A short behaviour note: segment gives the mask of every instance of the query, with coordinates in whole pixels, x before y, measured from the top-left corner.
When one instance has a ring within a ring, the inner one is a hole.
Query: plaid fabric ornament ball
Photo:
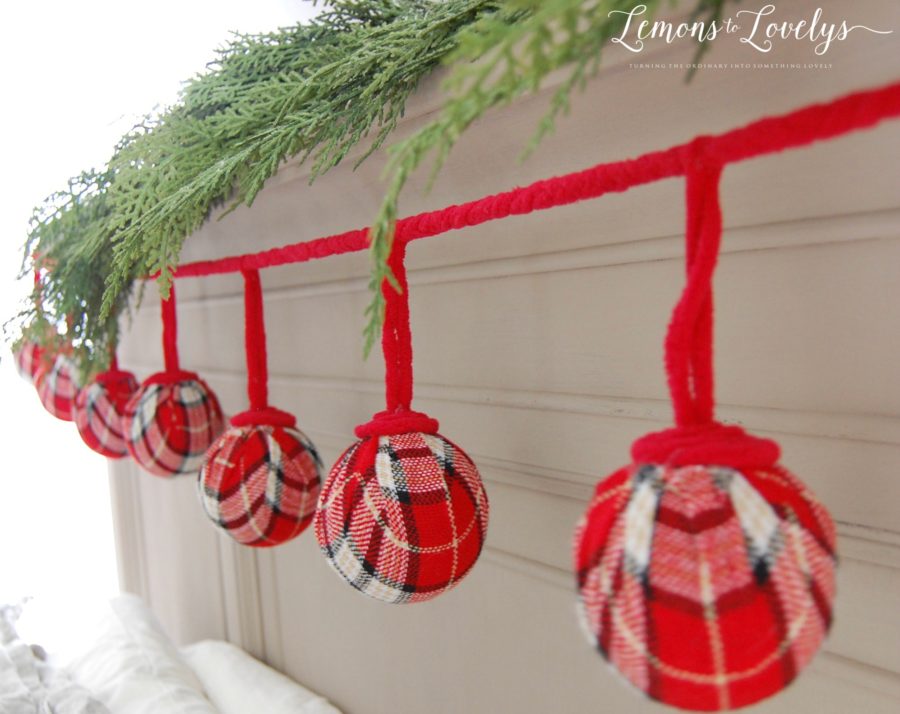
[[[13,355],[17,370],[20,376],[25,379],[30,381],[34,381],[37,372],[42,363],[42,358],[43,350],[39,345],[31,341],[27,340],[22,342],[14,352]]]
[[[224,418],[217,398],[210,388],[195,373],[166,371],[156,374],[147,379],[126,405],[123,413],[127,448],[132,457],[145,469],[155,475],[167,477],[199,472],[206,451],[224,429]]]
[[[810,661],[829,630],[835,587],[835,529],[827,512],[799,480],[775,464],[779,452],[774,442],[749,437],[736,427],[697,428],[693,444],[666,447],[667,436],[650,435],[634,445],[635,463],[600,482],[576,533],[575,566],[582,618],[592,643],[625,678],[652,698],[677,707],[705,711],[730,709],[750,705],[786,687]]]
[[[80,435],[86,445],[94,451],[108,458],[122,458],[128,454],[123,416],[126,404],[138,389],[138,383],[134,375],[129,372],[114,370],[110,370],[99,375],[89,384],[79,391],[74,403],[74,420]]]
[[[34,381],[40,401],[48,412],[59,419],[65,421],[73,421],[73,405],[78,389],[76,367],[66,355],[58,355],[51,364],[41,364],[36,371]]]
[[[318,542],[332,567],[355,588],[374,598],[391,603],[410,603],[428,600],[454,587],[470,571],[482,549],[488,525],[488,502],[477,468],[465,453],[454,444],[436,433],[407,432],[398,434],[369,436],[351,446],[334,466],[323,487],[315,520],[315,531]]]
[[[202,506],[209,518],[238,542],[250,546],[274,546],[295,538],[308,526],[314,515],[319,494],[322,465],[318,453],[309,439],[292,425],[252,424],[236,425],[238,417],[232,420],[233,426],[215,441],[207,453],[198,481]]]

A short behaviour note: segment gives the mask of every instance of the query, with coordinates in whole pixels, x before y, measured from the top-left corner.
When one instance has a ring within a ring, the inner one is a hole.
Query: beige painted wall
[[[626,461],[631,440],[670,421],[661,350],[664,328],[682,279],[683,182],[671,180],[618,195],[415,243],[409,257],[418,405],[441,420],[443,432],[471,453],[486,480],[492,511],[487,547],[477,567],[461,587],[431,603],[393,608],[360,596],[336,578],[318,552],[312,532],[270,552],[236,548],[207,523],[197,502],[194,479],[164,481],[117,463],[112,474],[124,584],[145,596],[176,638],[227,637],[326,695],[351,714],[614,712],[660,711],[620,684],[587,645],[576,624],[569,561],[571,532],[596,480]],[[900,375],[898,371],[900,282],[900,122],[867,133],[727,168],[723,184],[725,232],[717,289],[717,357],[720,415],[782,442],[785,463],[813,488],[838,520],[841,558],[836,628],[808,674],[760,712],[892,714],[900,710]],[[429,196],[414,185],[403,197],[403,214],[433,208],[733,127],[755,118],[900,78],[900,55],[896,36],[856,36],[829,52],[830,70],[707,70],[685,85],[682,70],[633,70],[624,52],[609,52],[604,70],[575,101],[572,114],[524,165],[515,159],[543,112],[549,90],[492,114],[464,137]],[[357,254],[265,272],[272,400],[295,414],[330,464],[352,440],[352,428],[381,406],[381,362],[360,359],[367,258]],[[254,206],[210,223],[189,240],[182,259],[208,258],[279,245],[365,225],[378,207],[382,156],[352,173],[350,160],[309,187],[306,169],[290,163],[265,189]],[[230,414],[245,406],[240,280],[228,277],[180,283],[181,362],[210,380]],[[160,367],[158,304],[151,297],[137,314],[123,350],[123,362],[144,377]],[[900,29],[900,5],[893,0],[800,2],[798,16],[816,8],[874,26]],[[416,96],[400,135],[419,126],[438,101],[434,81]],[[759,59],[732,43],[715,47],[710,62]],[[690,50],[667,47],[643,58],[663,62],[688,60]],[[807,62],[809,49],[797,43],[784,46],[775,59]]]

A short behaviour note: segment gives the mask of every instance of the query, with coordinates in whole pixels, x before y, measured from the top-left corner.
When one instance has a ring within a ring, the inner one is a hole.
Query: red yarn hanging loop
[[[245,329],[245,350],[248,376],[247,391],[250,405],[250,409],[232,417],[229,422],[235,427],[264,425],[288,427],[296,427],[296,418],[291,414],[270,406],[268,400],[268,388],[267,343],[264,316],[264,305],[259,270],[252,268],[245,268],[241,270],[244,279]]]
[[[112,387],[118,384],[134,381],[134,375],[129,372],[121,370],[117,357],[117,351],[115,346],[110,346],[110,364],[108,369],[95,377],[94,381],[106,387]]]
[[[388,265],[396,282],[396,286],[387,279],[383,280],[382,289],[385,300],[385,318],[382,336],[382,347],[385,364],[386,410],[376,414],[371,421],[356,428],[355,432],[358,437],[397,435],[410,432],[437,434],[439,426],[438,421],[423,413],[411,411],[411,404],[413,396],[413,360],[409,310],[408,287],[405,264],[406,242],[398,237],[394,241],[388,261]]]
[[[397,239],[393,245],[388,265],[396,281],[396,286],[391,284],[387,279],[383,281],[382,290],[385,300],[385,318],[382,339],[382,346],[385,363],[386,405],[386,412],[409,412],[412,396],[412,352],[409,319],[408,285],[405,264],[406,243]]]
[[[710,138],[700,137],[686,147],[684,158],[686,181],[686,283],[680,299],[673,312],[665,342],[665,358],[667,377],[675,418],[675,428],[646,435],[632,444],[632,457],[636,463],[663,463],[672,466],[683,466],[701,463],[724,464],[737,468],[764,468],[774,466],[781,454],[776,442],[746,434],[740,427],[722,425],[714,420],[713,320],[713,278],[720,250],[722,227],[719,187],[723,167],[719,160],[709,154]]]
[[[169,297],[161,301],[161,309],[162,317],[164,361],[166,372],[180,372],[180,365],[177,344],[177,319],[175,287],[173,282],[169,287]]]
[[[719,199],[719,182],[723,166],[705,152],[707,139],[697,139],[687,152],[686,181],[686,255],[687,279],[681,298],[674,309],[665,343],[667,377],[675,414],[676,425],[683,426],[712,423],[714,408],[712,356],[712,328],[713,308],[712,281],[719,254],[722,220]]]
[[[164,371],[156,373],[144,380],[143,385],[147,386],[155,384],[168,384],[180,381],[198,380],[198,375],[194,372],[185,371],[181,370],[177,344],[177,319],[175,286],[173,282],[170,286],[170,293],[168,298],[161,301],[162,331],[162,337],[164,357]]]
[[[262,410],[268,408],[268,382],[266,340],[263,303],[259,271],[255,269],[246,269],[242,271],[245,287],[245,344],[248,373],[248,394],[251,410]]]

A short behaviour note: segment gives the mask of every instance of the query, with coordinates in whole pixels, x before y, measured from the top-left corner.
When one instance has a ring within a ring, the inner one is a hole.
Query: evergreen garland
[[[364,139],[369,145],[357,164],[381,146],[394,129],[419,81],[441,63],[455,64],[445,85],[450,94],[439,117],[393,149],[386,197],[372,229],[372,302],[367,311],[366,352],[374,342],[383,319],[382,278],[393,279],[386,266],[399,195],[410,174],[430,156],[437,170],[460,134],[487,111],[537,89],[549,73],[564,68],[569,74],[553,95],[548,113],[538,127],[532,145],[552,129],[555,118],[567,110],[569,97],[598,67],[602,47],[621,30],[622,15],[608,15],[612,9],[630,10],[634,0],[334,0],[311,22],[259,35],[236,34],[205,71],[186,83],[175,106],[150,115],[121,140],[106,168],[81,175],[35,210],[25,250],[24,274],[34,254],[44,268],[40,285],[41,305],[24,311],[24,336],[44,343],[63,339],[73,345],[86,373],[104,367],[117,336],[118,317],[128,305],[132,286],[146,275],[158,273],[164,296],[185,238],[201,226],[216,206],[249,204],[286,158],[296,157],[311,164],[311,181],[343,160],[350,149]],[[718,17],[726,0],[697,0],[695,15],[703,20]],[[660,0],[645,0],[650,12],[656,12]]]

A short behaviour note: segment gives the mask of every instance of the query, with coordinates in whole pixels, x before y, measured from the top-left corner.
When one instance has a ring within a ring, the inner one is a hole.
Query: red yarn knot
[[[714,137],[707,135],[702,135],[696,137],[682,147],[681,161],[686,175],[693,171],[701,171],[721,167],[724,163],[716,154]]]
[[[292,428],[296,427],[296,418],[291,414],[273,407],[267,407],[248,410],[235,415],[230,420],[230,424],[235,427],[250,426],[272,426]]]
[[[95,383],[101,386],[110,404],[120,413],[127,402],[138,388],[138,383],[134,374],[114,367],[96,376]],[[125,454],[126,450],[123,442],[120,447],[114,448],[112,444],[104,444],[115,453],[113,457],[117,458]],[[79,431],[85,438],[80,417],[76,416],[76,422],[79,426]],[[88,445],[97,450],[89,441]],[[100,452],[109,457],[109,453]]]
[[[144,381],[142,385],[165,384],[173,384],[181,382],[194,381],[201,381],[197,373],[181,370],[167,370],[153,374]]]
[[[395,412],[383,411],[375,414],[370,421],[355,428],[355,435],[361,439],[376,436],[391,436],[409,433],[437,434],[439,429],[439,422],[424,413],[406,410],[393,411]]]
[[[129,382],[134,379],[134,375],[129,372],[116,369],[110,369],[97,375],[94,381],[104,386],[109,387]]]
[[[699,465],[728,466],[739,470],[768,468],[776,464],[781,453],[777,442],[747,434],[742,428],[714,422],[708,424],[677,427],[645,435],[632,444],[632,460],[638,464],[660,464],[676,467]]]

